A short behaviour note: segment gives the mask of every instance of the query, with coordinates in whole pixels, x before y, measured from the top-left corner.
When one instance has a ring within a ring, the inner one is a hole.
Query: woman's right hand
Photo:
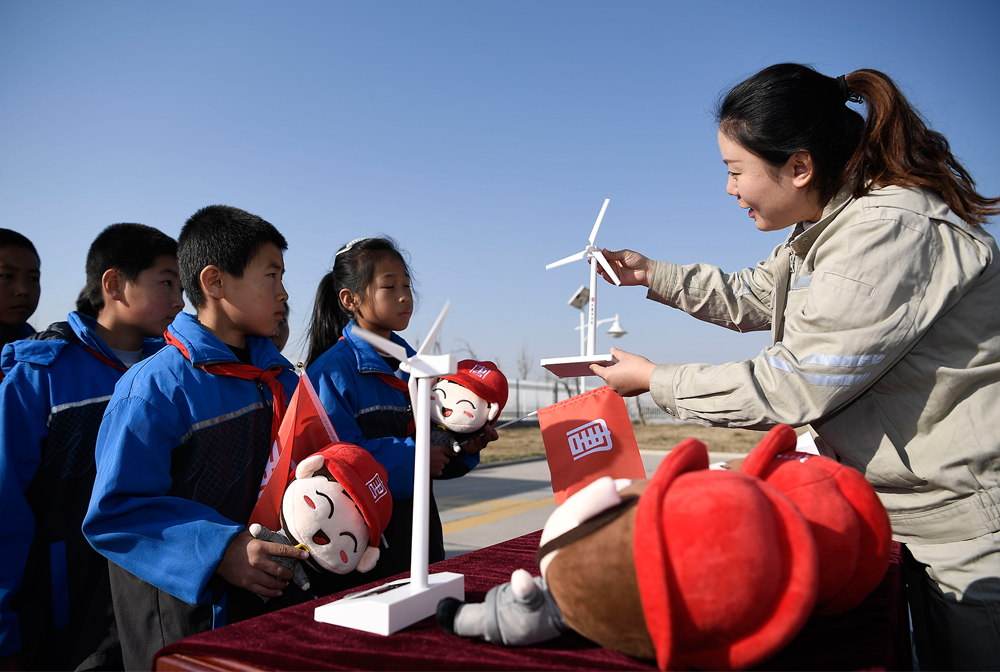
[[[629,250],[612,251],[604,249],[602,253],[613,269],[624,286],[640,285],[649,287],[649,279],[652,269],[652,263],[648,258],[636,252]],[[613,279],[609,277],[602,267],[598,263],[598,272],[603,278],[614,285]]]

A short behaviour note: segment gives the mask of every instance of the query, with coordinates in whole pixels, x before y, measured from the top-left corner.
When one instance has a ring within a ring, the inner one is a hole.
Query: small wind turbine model
[[[610,200],[606,198],[588,240],[588,244],[583,251],[547,265],[546,270],[586,258],[597,262],[590,264],[590,284],[589,307],[585,355],[574,357],[550,358],[541,360],[541,366],[562,378],[594,375],[589,367],[593,363],[608,364],[618,361],[610,354],[596,355],[596,338],[597,316],[596,302],[597,292],[597,263],[599,263],[616,285],[621,285],[620,279],[595,243],[597,235]]]
[[[447,302],[427,337],[413,357],[408,357],[403,347],[371,332],[355,327],[353,333],[380,351],[400,361],[400,368],[410,374],[408,386],[416,427],[411,565],[411,577],[386,584],[316,608],[314,612],[315,620],[383,635],[389,635],[435,613],[438,602],[448,596],[464,601],[464,575],[444,571],[428,577],[430,459],[430,396],[432,383],[437,377],[457,372],[456,356],[428,354],[436,341],[438,333],[451,304]]]

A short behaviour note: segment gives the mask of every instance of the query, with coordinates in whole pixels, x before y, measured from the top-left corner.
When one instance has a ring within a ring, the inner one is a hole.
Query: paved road
[[[485,465],[458,479],[434,482],[434,490],[443,523],[446,555],[451,557],[510,539],[542,528],[555,507],[547,462],[542,458],[523,462]],[[647,474],[652,475],[667,451],[640,451]],[[733,459],[740,456],[729,453],[710,453],[711,462]]]

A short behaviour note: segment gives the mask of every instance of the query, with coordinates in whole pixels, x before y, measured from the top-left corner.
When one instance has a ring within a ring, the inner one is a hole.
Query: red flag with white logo
[[[307,457],[333,443],[340,441],[308,377],[303,370],[282,421],[266,467],[258,495],[258,499],[248,524],[257,523],[270,530],[274,531],[280,528],[279,510],[284,492],[293,475],[296,465]]]
[[[603,386],[539,410],[538,416],[557,505],[573,494],[598,478],[609,475],[613,478],[644,479],[646,475],[624,400],[608,387]]]

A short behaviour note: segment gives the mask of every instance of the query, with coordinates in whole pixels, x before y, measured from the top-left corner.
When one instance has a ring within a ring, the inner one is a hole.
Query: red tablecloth
[[[572,633],[537,647],[507,648],[446,634],[431,617],[387,637],[315,622],[313,608],[353,591],[341,593],[178,641],[157,653],[155,670],[230,669],[321,670],[499,670],[508,669],[559,670],[656,669],[653,665],[604,648]],[[814,617],[787,648],[759,669],[786,670],[911,669],[908,622],[899,545],[895,543],[888,573],[879,588],[857,609],[836,617]],[[480,602],[491,587],[509,580],[512,571],[521,567],[538,574],[534,559],[540,531],[432,565],[430,572],[449,571],[465,574],[466,600]]]

